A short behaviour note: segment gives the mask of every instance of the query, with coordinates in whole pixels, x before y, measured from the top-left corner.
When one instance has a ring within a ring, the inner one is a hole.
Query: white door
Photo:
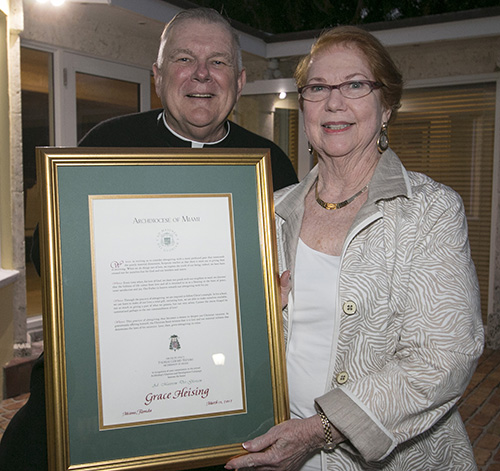
[[[57,51],[54,55],[54,108],[55,130],[55,146],[74,146],[92,126],[105,119],[119,115],[148,110],[150,106],[150,70],[111,62],[62,51]]]

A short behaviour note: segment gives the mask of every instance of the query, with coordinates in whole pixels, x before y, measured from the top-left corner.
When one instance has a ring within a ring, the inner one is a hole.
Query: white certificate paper
[[[177,195],[89,196],[98,382],[100,425],[103,429],[246,412],[245,388],[241,340],[231,194]]]

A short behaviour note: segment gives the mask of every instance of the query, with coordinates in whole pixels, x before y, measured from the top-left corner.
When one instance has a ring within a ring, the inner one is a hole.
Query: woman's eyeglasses
[[[384,86],[382,83],[374,81],[364,80],[358,80],[354,81],[348,81],[337,85],[319,84],[309,84],[299,88],[298,91],[300,95],[305,101],[316,102],[322,101],[328,99],[333,89],[338,89],[341,94],[346,98],[353,99],[361,98],[371,93],[374,89],[378,89]]]

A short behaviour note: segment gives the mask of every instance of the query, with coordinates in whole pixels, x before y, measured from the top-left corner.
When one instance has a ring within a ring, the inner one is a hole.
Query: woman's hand
[[[289,270],[285,270],[280,277],[280,285],[281,297],[282,309],[283,309],[287,306],[288,302],[288,296],[291,290],[291,274]]]
[[[249,453],[232,459],[226,464],[225,469],[238,469],[251,468],[261,471],[293,471],[299,469],[310,453],[324,446],[324,431],[319,416],[316,415],[306,419],[292,419],[272,427],[267,433],[243,444],[243,446]]]

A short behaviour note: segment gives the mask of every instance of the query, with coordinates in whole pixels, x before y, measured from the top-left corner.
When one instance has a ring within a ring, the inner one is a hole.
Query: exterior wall
[[[269,63],[267,59],[253,55],[253,54],[243,52],[243,62],[245,66],[247,74],[247,82],[253,82],[259,80],[264,80],[266,77],[266,73]],[[282,78],[292,78],[297,64],[301,56],[292,56],[294,57],[280,58],[279,61],[279,71]]]
[[[1,253],[0,282],[0,362],[2,366],[10,360],[15,353],[26,353],[26,308],[24,254],[24,232],[21,133],[20,72],[20,45],[19,34],[22,27],[22,0],[11,0],[0,3],[0,173],[1,177],[0,194],[0,231]],[[4,390],[3,375],[0,375],[0,391]]]
[[[493,36],[473,39],[432,42],[408,46],[388,47],[389,52],[402,72],[406,82],[416,80],[458,76],[475,75],[496,72],[500,71],[500,36]],[[247,69],[248,82],[264,79],[264,74],[267,67],[267,60],[247,53],[244,57],[244,62]],[[283,78],[292,78],[296,66],[301,56],[293,56],[279,59],[279,68]]]
[[[419,45],[389,48],[390,53],[402,72],[406,82],[413,80],[430,79],[441,77],[446,77],[492,73],[499,70],[500,54],[500,36],[463,40],[433,42]]]
[[[137,16],[120,8],[103,5],[69,3],[60,8],[53,7],[49,4],[40,4],[36,2],[24,0],[24,15],[25,21],[22,39],[37,42],[123,63],[147,68],[151,68],[156,58],[161,33],[164,27],[164,23]]]
[[[160,36],[165,23],[141,17],[121,9],[104,5],[80,4],[69,4],[64,8],[56,8],[34,2],[25,1],[24,8],[25,24],[21,39],[45,44],[137,66],[149,68],[155,60]],[[417,45],[397,47],[389,47],[391,54],[402,71],[406,81],[431,78],[490,73],[500,68],[500,37],[485,37],[475,39],[433,42]],[[267,67],[267,60],[249,53],[244,53],[244,61],[249,82],[262,79]],[[280,70],[284,78],[293,76],[293,71],[300,56],[280,58]]]

